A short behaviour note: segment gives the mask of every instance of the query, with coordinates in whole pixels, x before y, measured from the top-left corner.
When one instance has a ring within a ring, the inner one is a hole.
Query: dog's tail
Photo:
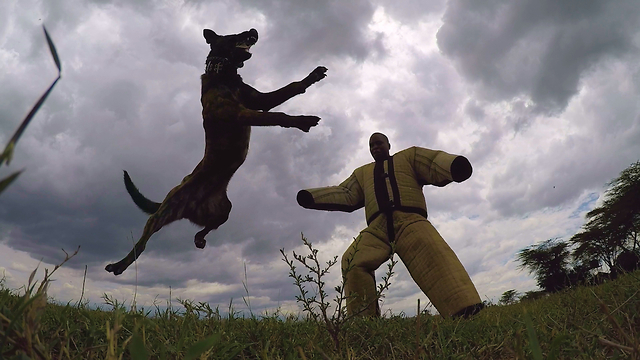
[[[140,193],[138,189],[133,183],[127,171],[124,171],[124,181],[127,192],[128,192],[136,205],[143,211],[149,214],[154,214],[159,208],[161,204],[150,200],[145,197]]]

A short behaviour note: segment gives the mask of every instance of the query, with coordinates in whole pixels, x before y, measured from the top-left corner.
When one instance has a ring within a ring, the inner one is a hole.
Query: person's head
[[[391,147],[388,139],[386,135],[381,133],[377,132],[371,135],[369,142],[369,146],[370,152],[373,157],[376,161],[379,160],[383,160],[389,157],[389,151]]]

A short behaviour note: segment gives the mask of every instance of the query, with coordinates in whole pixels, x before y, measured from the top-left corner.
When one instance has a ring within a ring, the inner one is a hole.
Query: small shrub
[[[304,276],[298,273],[293,260],[289,260],[284,250],[280,250],[284,261],[290,268],[289,277],[294,278],[294,283],[300,293],[295,299],[302,304],[304,312],[320,327],[326,329],[333,341],[336,350],[340,350],[340,341],[347,322],[364,311],[371,303],[376,302],[385,295],[382,293],[390,287],[390,280],[394,273],[393,269],[397,262],[393,257],[393,245],[392,253],[386,274],[382,278],[383,283],[378,285],[375,298],[369,303],[364,304],[362,309],[350,315],[347,314],[347,308],[346,304],[352,300],[352,296],[346,296],[344,292],[344,286],[348,272],[353,268],[352,259],[358,251],[359,240],[355,239],[355,246],[354,251],[349,259],[347,268],[342,273],[342,284],[335,287],[336,294],[334,300],[333,313],[330,309],[331,303],[325,288],[325,277],[338,260],[338,256],[334,256],[332,260],[327,261],[325,266],[321,266],[318,257],[318,250],[302,235],[303,243],[309,251],[309,255],[300,255],[293,252],[293,258],[309,272]],[[307,286],[311,287],[313,294],[307,290]]]

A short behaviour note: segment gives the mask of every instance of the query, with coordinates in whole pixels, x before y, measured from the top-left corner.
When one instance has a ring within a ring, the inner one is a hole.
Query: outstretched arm
[[[262,111],[250,109],[237,102],[232,96],[229,91],[209,91],[203,95],[202,100],[203,109],[202,112],[205,130],[219,125],[248,126],[268,126],[295,127],[307,133],[312,127],[317,125],[320,119],[319,117],[302,115],[296,116],[291,116],[281,112],[274,112]]]
[[[237,115],[237,123],[246,126],[279,126],[287,128],[295,127],[305,132],[309,131],[311,127],[316,126],[321,118],[314,116],[309,116],[305,115],[293,116],[280,112],[266,112],[244,109]]]
[[[297,193],[297,202],[304,208],[320,210],[337,211],[351,212],[364,206],[364,193],[354,173],[347,180],[343,181],[340,185],[302,190]]]
[[[242,90],[242,99],[243,105],[249,109],[267,111],[283,103],[296,95],[304,93],[308,87],[326,77],[327,67],[319,66],[301,81],[293,82],[279,89],[272,92],[264,93],[258,91],[249,85],[245,84]]]
[[[441,187],[453,182],[461,182],[466,180],[472,175],[472,166],[466,157],[447,153],[443,151],[427,149],[418,147],[414,147],[415,154],[414,161],[414,169],[420,181],[423,185],[428,184]]]

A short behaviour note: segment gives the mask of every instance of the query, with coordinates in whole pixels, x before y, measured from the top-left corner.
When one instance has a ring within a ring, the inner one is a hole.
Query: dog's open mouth
[[[247,39],[242,42],[237,43],[236,48],[242,49],[248,53],[249,53],[250,48],[258,41],[257,37],[253,36],[249,36]]]
[[[235,46],[237,47],[235,48],[243,49],[245,52],[250,53],[250,49],[252,45],[244,44],[239,44]]]

